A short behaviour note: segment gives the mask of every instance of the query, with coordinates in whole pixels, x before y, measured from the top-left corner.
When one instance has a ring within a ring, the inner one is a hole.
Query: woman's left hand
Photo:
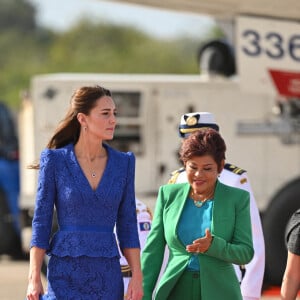
[[[126,298],[124,299],[129,300],[141,300],[143,297],[142,276],[133,276],[130,281],[128,286]]]
[[[210,229],[206,229],[204,237],[194,240],[192,244],[186,246],[186,250],[191,253],[203,253],[207,251],[211,244],[213,238],[209,230]]]

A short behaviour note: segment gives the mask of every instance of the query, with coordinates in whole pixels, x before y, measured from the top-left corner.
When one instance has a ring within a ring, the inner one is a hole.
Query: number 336
[[[273,32],[268,32],[263,36],[255,30],[244,30],[242,33],[242,38],[246,44],[242,46],[242,50],[246,55],[251,56],[257,56],[265,54],[272,59],[282,59],[285,55],[289,55],[294,61],[300,62],[300,35],[295,34],[295,35],[290,36],[290,38],[286,40],[279,33]]]

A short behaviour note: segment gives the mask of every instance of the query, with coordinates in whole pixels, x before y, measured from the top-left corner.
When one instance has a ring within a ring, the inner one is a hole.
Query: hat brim
[[[191,133],[200,129],[207,128],[211,128],[217,131],[219,131],[219,126],[216,124],[212,124],[206,123],[208,124],[203,123],[201,124],[197,124],[191,127],[192,126],[184,125],[180,125],[179,128],[179,135],[184,138],[186,135],[187,134]]]

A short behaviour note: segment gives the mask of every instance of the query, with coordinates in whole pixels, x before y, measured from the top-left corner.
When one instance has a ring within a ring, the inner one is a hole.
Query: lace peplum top
[[[79,164],[75,155],[73,143],[58,149],[44,149],[41,154],[39,176],[36,200],[36,207],[32,225],[32,236],[31,245],[45,249],[49,255],[53,254],[57,256],[73,256],[110,257],[119,256],[114,227],[116,226],[117,239],[121,249],[128,248],[140,248],[137,227],[134,187],[135,165],[135,158],[132,152],[120,152],[103,143],[103,146],[107,149],[108,157],[107,163],[100,182],[96,190],[92,189]],[[51,230],[54,208],[56,209],[59,229],[51,238]]]

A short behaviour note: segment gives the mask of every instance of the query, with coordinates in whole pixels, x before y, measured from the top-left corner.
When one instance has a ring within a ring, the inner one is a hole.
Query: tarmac
[[[18,261],[12,260],[7,256],[0,256],[0,300],[23,300],[26,298],[26,294],[29,262],[26,260]],[[278,295],[279,288],[273,290],[265,293],[260,299],[267,300],[279,300],[280,298],[279,293]],[[44,288],[46,288],[46,281],[44,281]],[[300,300],[299,296],[296,300]]]
[[[0,300],[10,300],[25,299],[26,293],[27,276],[28,270],[28,261],[12,261],[5,257],[1,257],[0,266]]]

